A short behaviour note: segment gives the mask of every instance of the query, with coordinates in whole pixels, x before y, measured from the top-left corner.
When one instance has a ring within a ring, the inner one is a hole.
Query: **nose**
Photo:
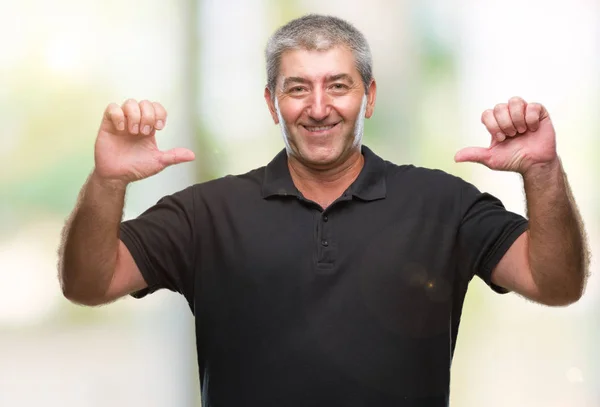
[[[319,122],[325,120],[329,116],[331,109],[331,101],[329,96],[324,91],[320,90],[316,90],[313,94],[307,111],[309,117],[313,120]]]

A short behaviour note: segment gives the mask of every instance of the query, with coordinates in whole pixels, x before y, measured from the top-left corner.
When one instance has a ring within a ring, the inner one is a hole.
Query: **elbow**
[[[572,295],[568,296],[562,296],[558,297],[556,296],[542,299],[539,303],[552,307],[564,307],[569,306],[579,301],[581,297],[580,295]]]
[[[84,306],[98,306],[104,304],[106,301],[103,300],[102,296],[97,295],[63,278],[60,282],[63,297],[72,303],[77,305]]]
[[[565,288],[564,293],[565,293],[564,298],[565,305],[569,305],[573,304],[577,302],[582,298],[584,294],[587,281],[588,273],[587,267],[582,267],[577,269],[578,270],[571,275],[577,275],[580,277],[573,280],[571,285]]]
[[[555,292],[542,296],[540,302],[545,305],[555,307],[565,307],[576,303],[583,297],[584,290],[583,283],[580,286],[562,290],[559,292]]]
[[[62,291],[63,297],[72,303],[76,305],[87,306],[94,306],[99,304],[95,301],[89,296],[73,287],[67,286],[63,286]]]
[[[66,299],[70,302],[76,305],[83,306],[93,307],[102,305],[106,304],[106,301],[97,297],[93,297],[75,294],[70,293],[68,294],[63,294]]]
[[[580,301],[584,294],[587,278],[587,271],[586,267],[572,266],[567,268],[547,270],[543,273],[537,273],[546,277],[541,281],[536,283],[536,293],[532,299],[544,305],[555,307],[563,307],[571,305]],[[535,281],[536,273],[532,272]]]
[[[573,289],[570,294],[566,296],[565,300],[566,304],[564,305],[569,305],[573,304],[577,302],[583,297],[584,291],[584,286],[583,281],[579,286]]]
[[[76,291],[68,289],[62,289],[63,297],[70,302],[77,305],[87,305],[80,295],[78,295]]]

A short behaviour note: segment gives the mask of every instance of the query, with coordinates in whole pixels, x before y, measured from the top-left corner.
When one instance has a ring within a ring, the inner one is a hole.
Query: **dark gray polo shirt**
[[[490,283],[491,272],[508,248],[528,227],[527,219],[506,210],[498,199],[445,172],[387,162],[363,146],[365,165],[357,180],[326,211],[302,196],[292,183],[284,150],[265,167],[195,185],[162,199],[138,218],[122,223],[121,238],[131,252],[149,287],[133,296],[140,297],[163,288],[184,294],[195,316],[198,357],[204,406],[222,407],[255,406],[397,406],[442,407],[448,404],[450,371],[465,294],[470,281],[476,274],[497,292],[506,292]]]

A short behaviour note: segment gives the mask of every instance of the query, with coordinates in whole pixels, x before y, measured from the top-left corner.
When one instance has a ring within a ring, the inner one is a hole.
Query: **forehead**
[[[338,46],[325,50],[307,50],[303,49],[289,50],[283,53],[281,58],[279,75],[281,81],[288,77],[300,77],[309,80],[318,81],[330,76],[345,73],[358,80],[360,75],[355,65],[354,57],[350,49],[342,46]]]

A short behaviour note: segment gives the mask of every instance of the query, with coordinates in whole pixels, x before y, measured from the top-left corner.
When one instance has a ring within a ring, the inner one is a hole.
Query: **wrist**
[[[98,174],[95,168],[90,175],[88,182],[93,184],[98,187],[108,192],[124,192],[129,184],[127,181],[116,179],[105,178]]]
[[[532,164],[527,170],[522,173],[522,177],[526,180],[537,181],[542,181],[548,179],[553,179],[562,172],[562,165],[559,157],[557,155],[554,160],[548,162]]]

